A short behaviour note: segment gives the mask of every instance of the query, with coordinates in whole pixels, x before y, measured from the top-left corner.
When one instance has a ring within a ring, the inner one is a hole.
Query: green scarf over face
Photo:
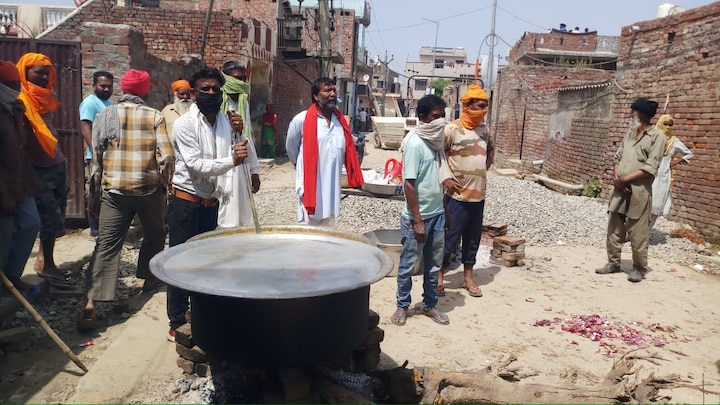
[[[238,95],[238,111],[235,112],[242,117],[244,126],[243,131],[244,136],[249,139],[249,133],[251,126],[249,119],[246,115],[248,103],[248,96],[250,89],[250,85],[246,82],[225,74],[223,73],[225,83],[222,88],[223,92],[223,101],[221,105],[221,110],[223,113],[227,113],[229,95],[236,94]]]

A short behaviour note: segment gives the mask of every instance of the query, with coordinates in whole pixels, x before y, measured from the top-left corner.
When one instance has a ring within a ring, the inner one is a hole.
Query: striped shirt
[[[114,106],[108,107],[98,113],[93,128],[95,142],[97,132],[106,130],[97,124],[106,122],[104,115],[115,108],[118,117],[119,129],[117,137],[109,139],[102,145],[94,145],[96,150],[102,150],[102,188],[109,192],[125,195],[140,196],[152,194],[160,185],[166,185],[167,174],[171,173],[174,163],[174,151],[166,130],[164,119],[160,112],[144,105],[131,102],[123,102]],[[166,174],[161,175],[160,168],[163,164]]]

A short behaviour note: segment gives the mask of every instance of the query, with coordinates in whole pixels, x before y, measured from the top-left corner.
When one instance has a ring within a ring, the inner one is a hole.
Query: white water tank
[[[678,6],[668,3],[664,3],[659,6],[657,11],[656,18],[662,18],[671,15],[677,14],[686,11],[683,7]]]

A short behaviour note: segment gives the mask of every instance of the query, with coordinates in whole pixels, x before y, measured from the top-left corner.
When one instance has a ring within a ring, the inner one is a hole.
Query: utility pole
[[[385,111],[387,92],[389,81],[389,68],[388,64],[394,60],[394,55],[391,55],[391,59],[389,61],[387,55],[387,51],[385,51],[385,57],[384,62],[382,62],[385,66],[385,80],[384,84],[382,101],[381,108],[381,116],[384,117],[385,115]]]
[[[204,59],[208,33],[212,11],[214,4],[214,0],[209,0],[208,7],[205,18],[203,30],[201,46],[200,53],[201,59],[205,60]]]
[[[431,76],[434,77],[435,75],[435,64],[437,43],[439,27],[439,21],[429,19],[425,18],[420,19],[436,24],[435,40],[433,48],[432,57],[432,61]],[[428,87],[433,79],[431,78],[428,82]]]
[[[321,45],[321,77],[332,77],[332,69],[333,65],[332,60],[331,39],[330,32],[330,20],[328,0],[319,0],[319,34]]]
[[[497,0],[493,0],[493,7],[491,23],[490,42],[489,46],[488,65],[488,77],[487,75],[488,81],[487,85],[490,86],[492,85],[492,78],[494,74],[494,55],[495,33],[495,25],[497,4]]]

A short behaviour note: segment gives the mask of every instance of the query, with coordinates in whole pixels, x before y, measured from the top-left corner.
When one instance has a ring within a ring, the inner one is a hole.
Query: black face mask
[[[196,92],[196,103],[200,111],[204,114],[215,114],[219,112],[222,101],[222,93],[209,94],[211,93]]]

